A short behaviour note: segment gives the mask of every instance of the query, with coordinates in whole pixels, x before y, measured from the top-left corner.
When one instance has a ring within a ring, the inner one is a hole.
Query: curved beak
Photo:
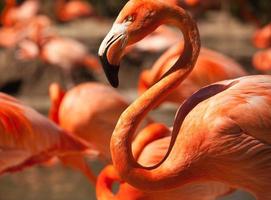
[[[105,73],[108,80],[113,87],[118,87],[119,83],[118,76],[120,61],[123,55],[124,50],[126,46],[127,40],[127,23],[124,23],[120,24],[114,24],[113,26],[107,35],[102,42],[99,49],[99,53],[98,53]]]

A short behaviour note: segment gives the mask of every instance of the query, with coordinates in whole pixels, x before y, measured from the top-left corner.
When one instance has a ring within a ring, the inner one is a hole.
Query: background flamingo
[[[94,149],[100,153],[100,157],[102,160],[111,161],[109,145],[112,132],[120,115],[129,105],[125,99],[116,91],[104,85],[97,83],[83,83],[73,88],[67,92],[62,89],[58,84],[54,83],[50,87],[49,91],[51,100],[51,106],[49,114],[50,118],[67,131],[83,139],[90,144]]]
[[[56,156],[60,158],[67,155],[82,157],[85,155],[92,156],[92,152],[87,150],[88,146],[78,139],[58,127],[53,123],[29,107],[21,103],[16,99],[10,96],[0,93],[0,100],[1,104],[0,115],[0,161],[0,174],[18,171],[31,166],[45,162]],[[68,161],[69,165],[82,171],[88,177],[91,182],[95,182],[95,177],[87,167],[86,162],[74,162]]]
[[[156,199],[163,200],[168,199],[172,200],[176,199],[199,200],[210,200],[215,199],[220,196],[224,195],[232,191],[229,187],[223,184],[213,182],[201,184],[192,184],[173,190],[162,192],[145,192],[137,189],[122,181],[118,175],[117,171],[115,169],[112,165],[108,165],[108,166],[104,168],[98,177],[96,188],[97,200],[109,200],[113,199],[118,200],[124,199],[129,200],[139,200]],[[169,137],[170,130],[161,124],[151,124],[145,128],[139,133],[137,137],[133,143],[133,153],[139,163],[144,166],[152,166],[158,163],[162,160],[167,151],[170,141],[170,135]],[[120,182],[120,187],[117,193],[115,195],[111,190],[112,186],[114,182]]]
[[[258,70],[266,73],[266,72],[270,71],[271,67],[271,48],[267,48],[269,49],[259,51],[254,54],[253,57],[252,62],[255,68]]]
[[[21,41],[22,43],[25,39],[37,41],[39,37],[45,37],[53,34],[53,31],[51,31],[51,22],[49,18],[43,15],[39,15],[34,17],[26,22],[21,22],[17,23],[13,26],[0,28],[0,46],[4,47],[5,48],[13,48],[17,46],[17,45],[22,46]],[[27,59],[28,57],[24,55],[25,56],[21,58],[25,58]]]
[[[51,100],[51,107],[49,113],[50,118],[64,129],[87,142],[94,151],[99,152],[99,157],[104,161],[111,162],[111,159],[109,145],[111,136],[118,119],[121,114],[129,105],[127,101],[118,92],[107,86],[97,83],[84,83],[77,86],[66,92],[56,82],[50,85],[49,91]],[[148,118],[142,125],[143,127],[152,120]]]
[[[256,31],[253,37],[253,40],[252,40],[255,47],[260,48],[266,48],[265,50],[261,50],[255,53],[253,56],[252,62],[255,68],[263,72],[267,72],[270,71],[271,67],[271,49],[270,51],[271,43],[271,23]]]
[[[36,0],[30,0],[24,1],[21,5],[17,5],[15,0],[6,0],[6,7],[2,15],[2,24],[5,26],[12,26],[16,24],[17,23],[25,22],[26,21],[31,20],[31,18],[38,14],[39,8],[39,2]]]
[[[184,100],[190,96],[196,91],[202,87],[215,82],[222,80],[234,78],[246,75],[247,74],[238,63],[228,57],[208,49],[201,49],[199,57],[193,70],[181,85],[179,86],[163,100],[166,101],[181,104]],[[138,88],[140,95],[147,90],[159,80],[169,69],[177,60],[179,56],[183,51],[183,42],[174,46],[166,52],[156,61],[151,70],[144,70],[140,75]]]
[[[267,48],[271,46],[271,23],[268,24],[260,29],[259,29],[255,32],[253,36],[252,41],[255,47],[256,46],[258,48]]]
[[[67,80],[69,85],[73,85],[72,70],[77,67],[85,67],[97,73],[101,72],[100,71],[100,64],[96,57],[90,54],[86,46],[79,42],[70,38],[67,38],[54,35],[54,36],[45,37],[39,39],[38,43],[31,41],[25,41],[19,44],[17,55],[19,59],[26,60],[32,59],[37,56],[43,61],[52,65],[59,66],[63,71]]]
[[[154,107],[186,78],[195,65],[200,49],[200,39],[196,24],[182,8],[158,1],[150,0],[130,0],[121,11],[112,28],[102,43],[99,50],[106,74],[110,82],[114,87],[118,86],[118,67],[126,46],[134,43],[141,39],[152,31],[158,26],[165,23],[174,25],[180,29],[184,36],[185,45],[183,53],[176,62],[163,77],[125,110],[121,116],[111,138],[111,150],[113,163],[122,179],[134,186],[146,190],[163,190],[175,188],[192,182],[219,181],[237,188],[242,188],[253,193],[258,200],[271,199],[270,185],[271,181],[270,170],[271,149],[270,144],[271,114],[270,110],[271,102],[271,76],[247,76],[237,79],[220,82],[206,87],[193,94],[179,109],[173,127],[172,140],[165,158],[158,164],[150,168],[139,165],[133,157],[131,150],[131,138],[141,120]],[[152,12],[151,19],[149,14],[150,8]],[[163,15],[163,20],[159,17]]]
[[[71,21],[78,18],[83,17],[94,15],[94,10],[90,4],[88,2],[80,0],[73,0],[69,1],[65,0],[56,0],[56,4],[55,2],[56,8],[56,15],[58,20],[64,22]]]

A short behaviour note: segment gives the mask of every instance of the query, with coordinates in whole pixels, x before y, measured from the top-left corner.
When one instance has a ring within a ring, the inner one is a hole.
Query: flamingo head
[[[161,1],[153,0],[130,0],[124,7],[119,14],[111,29],[101,44],[99,50],[99,55],[106,75],[109,81],[113,87],[117,87],[119,82],[118,79],[118,74],[120,62],[125,52],[125,48],[139,41],[152,32],[161,24],[165,17],[165,12],[171,5]]]

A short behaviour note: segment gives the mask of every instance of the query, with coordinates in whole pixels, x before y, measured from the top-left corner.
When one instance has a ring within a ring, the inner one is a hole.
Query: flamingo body
[[[86,149],[84,145],[79,142],[59,128],[47,119],[39,114],[34,110],[22,104],[17,100],[2,93],[0,95],[0,101],[2,106],[0,110],[0,153],[0,174],[16,171],[36,164],[44,162],[55,156],[59,156],[69,154],[75,154]]]
[[[58,0],[59,2],[57,10],[57,16],[59,20],[64,22],[71,21],[77,18],[83,17],[90,16],[94,14],[94,11],[91,5],[86,2],[87,1],[74,0],[66,2],[62,1],[63,0]]]
[[[174,91],[169,94],[164,101],[172,102],[177,104],[181,104],[184,100],[190,96],[195,92],[202,87],[215,82],[227,79],[236,78],[247,74],[240,65],[230,58],[216,52],[203,48],[200,54],[195,66],[193,70],[181,85],[177,87]],[[143,71],[140,77],[139,82],[138,89],[141,94],[144,92],[159,80],[162,76],[176,61],[183,50],[183,44],[179,44],[174,46],[162,55],[155,63],[152,69]]]
[[[111,135],[119,116],[128,105],[125,99],[114,90],[101,84],[93,83],[85,83],[75,87],[67,92],[66,94],[54,85],[51,85],[57,90],[51,89],[51,97],[52,101],[51,114],[55,120],[61,127],[90,143],[106,160],[110,161],[109,143]],[[68,116],[67,113],[71,113]]]
[[[112,165],[109,165],[100,173],[96,187],[97,195],[98,200],[119,200],[123,199],[132,200],[153,200],[151,199],[166,200],[182,199],[193,200],[215,200],[216,198],[226,194],[232,190],[227,186],[220,183],[211,182],[202,184],[190,184],[178,189],[160,192],[146,192],[139,190],[124,182],[122,182],[115,169]],[[166,154],[170,141],[170,136],[167,136],[169,131],[168,129],[164,129],[155,124],[148,125],[143,131],[148,132],[148,135],[156,134],[158,126],[160,131],[164,131],[161,136],[161,138],[154,139],[153,141],[149,141],[145,146],[141,143],[136,140],[133,143],[133,148],[137,149],[140,148],[140,152],[137,160],[141,165],[150,167],[156,164],[164,158],[162,157]],[[111,191],[111,187],[113,182],[117,181],[121,182],[118,192],[114,195]],[[140,132],[137,137],[142,135],[142,132]]]

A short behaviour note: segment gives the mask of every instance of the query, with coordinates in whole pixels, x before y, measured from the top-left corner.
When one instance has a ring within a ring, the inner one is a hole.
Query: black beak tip
[[[111,65],[105,57],[106,56],[99,56],[102,63],[103,69],[108,80],[112,87],[117,88],[119,85],[118,73],[119,71],[119,66],[115,65]]]

